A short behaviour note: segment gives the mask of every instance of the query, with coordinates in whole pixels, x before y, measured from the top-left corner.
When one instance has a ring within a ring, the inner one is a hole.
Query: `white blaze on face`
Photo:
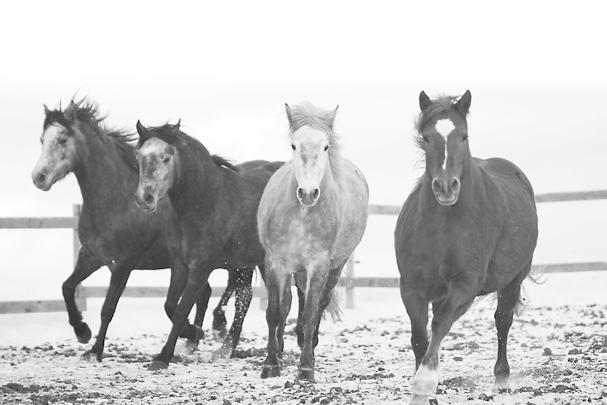
[[[444,156],[444,160],[442,166],[443,170],[446,169],[448,153],[448,137],[451,132],[455,129],[455,124],[449,119],[441,119],[436,122],[435,127],[436,131],[444,138],[445,151]]]

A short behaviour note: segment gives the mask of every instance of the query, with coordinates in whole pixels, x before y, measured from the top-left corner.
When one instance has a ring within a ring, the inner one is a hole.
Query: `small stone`
[[[543,351],[543,355],[548,356],[554,355],[553,354],[552,350],[549,347],[545,347]]]

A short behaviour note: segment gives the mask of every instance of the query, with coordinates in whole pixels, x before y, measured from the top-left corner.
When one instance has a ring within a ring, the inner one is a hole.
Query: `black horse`
[[[137,138],[128,132],[106,128],[95,104],[83,100],[71,102],[66,110],[49,110],[45,105],[45,116],[41,138],[42,150],[32,175],[34,185],[45,192],[55,183],[71,172],[75,174],[81,190],[83,202],[78,231],[82,246],[73,272],[62,285],[63,295],[71,324],[79,341],[86,344],[91,338],[91,332],[78,309],[74,297],[76,287],[100,267],[106,266],[112,271],[111,279],[101,313],[101,325],[94,346],[83,355],[88,359],[93,355],[101,362],[107,329],[132,269],[150,270],[171,268],[171,281],[165,305],[166,314],[171,318],[187,279],[187,268],[178,255],[178,246],[169,234],[173,217],[170,201],[164,201],[153,215],[143,213],[134,205],[133,195],[138,179],[138,167],[132,143]],[[198,296],[195,324],[182,329],[181,336],[190,338],[189,344],[196,345],[202,334],[201,327],[211,291],[207,285]],[[221,318],[216,325],[221,326]]]
[[[498,302],[495,314],[498,342],[497,359],[494,370],[498,389],[508,389],[509,367],[507,359],[507,340],[515,308],[519,301],[521,283],[529,274],[538,234],[536,209],[533,189],[528,179],[518,167],[506,159],[494,158],[484,160],[472,157],[469,148],[467,118],[472,95],[467,91],[461,98],[445,97],[432,100],[422,91],[419,97],[421,112],[417,125],[418,135],[417,142],[425,154],[426,171],[402,208],[395,231],[396,258],[401,276],[401,295],[411,322],[412,333],[411,343],[416,359],[416,373],[412,383],[413,403],[428,404],[427,397],[435,392],[438,382],[439,349],[442,341],[456,319],[463,315],[477,296],[497,292]],[[428,303],[432,303],[433,316],[431,340],[427,341]]]
[[[279,162],[254,161],[234,166],[221,157],[211,155],[200,142],[180,131],[178,125],[165,125],[160,127],[146,128],[138,122],[137,129],[140,136],[137,155],[140,173],[139,182],[135,196],[138,204],[144,212],[154,212],[169,196],[175,215],[175,226],[183,260],[190,270],[186,286],[173,318],[173,327],[163,350],[150,365],[150,369],[166,368],[173,354],[177,338],[187,319],[187,315],[200,291],[206,286],[210,273],[217,268],[227,269],[235,279],[240,288],[236,288],[236,315],[230,331],[215,357],[229,358],[238,343],[243,322],[252,298],[251,278],[254,267],[259,267],[263,278],[265,253],[258,239],[256,215],[260,198],[267,182],[272,175],[283,163]]]

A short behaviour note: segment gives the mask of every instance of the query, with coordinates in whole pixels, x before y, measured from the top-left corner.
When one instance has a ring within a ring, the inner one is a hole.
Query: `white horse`
[[[322,313],[332,300],[333,292],[345,263],[360,241],[366,227],[368,204],[368,186],[362,173],[355,165],[340,156],[333,125],[337,109],[330,111],[322,111],[308,104],[292,107],[286,105],[293,159],[274,173],[265,189],[258,209],[258,227],[261,242],[266,251],[266,285],[268,292],[268,305],[266,315],[269,330],[268,351],[261,378],[280,376],[280,359],[284,346],[284,329],[291,303],[291,275],[295,275],[296,284],[304,303],[298,319],[298,342],[302,351],[297,379],[314,382],[314,349],[318,342],[318,329]],[[337,314],[338,308],[336,302],[327,309],[333,314]]]

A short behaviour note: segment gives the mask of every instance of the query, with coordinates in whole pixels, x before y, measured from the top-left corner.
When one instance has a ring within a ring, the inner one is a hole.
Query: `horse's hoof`
[[[96,359],[98,363],[102,361],[102,353],[96,353],[92,350],[88,350],[81,355],[81,358],[86,361],[91,362]]]
[[[74,327],[74,331],[79,342],[84,344],[89,342],[92,336],[92,333],[88,325],[84,322],[81,323]]]
[[[299,368],[298,373],[297,380],[301,382],[315,383],[316,382],[314,376],[314,371],[313,369],[309,369],[307,368],[303,369]]]
[[[169,366],[169,364],[161,360],[160,360],[155,359],[151,361],[148,367],[148,370],[151,371],[159,370],[163,369],[167,369]]]
[[[188,338],[185,345],[186,351],[188,354],[192,354],[198,350],[199,342],[199,340],[189,339]]]
[[[409,405],[428,405],[430,400],[429,401],[429,396],[423,395],[413,395],[410,402],[409,401]]]
[[[262,370],[261,377],[263,379],[276,377],[280,376],[280,367],[277,365],[264,365]]]
[[[504,379],[496,379],[496,381],[494,387],[494,391],[500,394],[507,394],[512,392],[508,378]]]
[[[233,350],[232,351],[231,344],[227,345],[223,344],[221,348],[214,352],[213,351],[212,361],[214,362],[220,360],[228,360],[231,358]]]
[[[214,340],[218,342],[222,342],[225,337],[227,336],[227,330],[224,326],[223,329],[212,329]]]

